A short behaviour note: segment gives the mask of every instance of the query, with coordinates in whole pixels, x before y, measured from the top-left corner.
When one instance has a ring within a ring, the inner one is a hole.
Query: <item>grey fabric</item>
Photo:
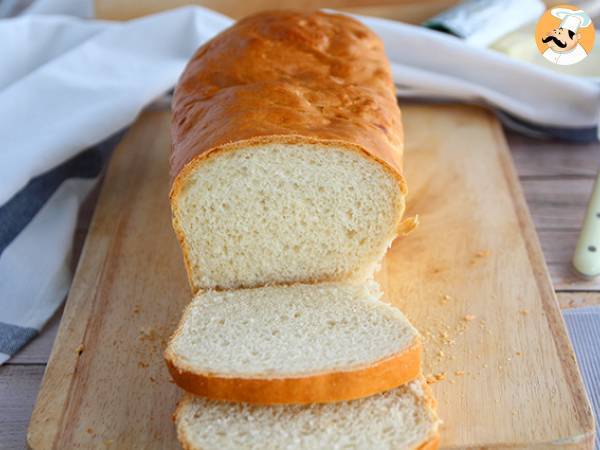
[[[583,378],[596,420],[596,430],[600,430],[600,424],[598,419],[600,416],[600,307],[595,307],[577,308],[563,311],[563,315],[565,319]],[[600,450],[600,437],[598,431],[596,432],[595,450]]]
[[[38,334],[37,330],[33,328],[23,327],[10,324],[4,322],[0,322],[0,353],[4,353],[10,355],[14,354],[29,341]]]
[[[18,15],[33,3],[33,0],[0,0],[0,18],[6,18],[13,17]]]

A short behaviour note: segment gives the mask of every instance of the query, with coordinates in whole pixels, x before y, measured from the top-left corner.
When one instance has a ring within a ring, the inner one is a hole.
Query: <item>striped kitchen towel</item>
[[[595,450],[600,450],[600,434],[599,430],[600,406],[600,306],[578,308],[565,310],[563,314],[574,348],[581,373],[585,383],[588,395],[596,421],[596,431]]]
[[[125,23],[98,22],[60,15],[38,15],[51,12],[52,1],[58,7],[75,7],[67,11],[84,14],[89,9],[65,0],[47,0],[32,6],[38,14],[0,20],[0,134],[2,141],[0,152],[0,365],[6,361],[35,336],[62,303],[71,283],[70,256],[79,207],[96,183],[113,148],[127,126],[143,108],[172,88],[187,61],[199,45],[230,24],[231,20],[219,14],[197,8],[183,8]]]
[[[118,133],[104,142],[84,151],[53,169],[32,179],[28,184],[0,208],[0,364],[6,361],[26,343],[34,337],[59,306],[71,283],[70,260],[71,248],[80,204],[97,182],[107,159],[122,133]]]

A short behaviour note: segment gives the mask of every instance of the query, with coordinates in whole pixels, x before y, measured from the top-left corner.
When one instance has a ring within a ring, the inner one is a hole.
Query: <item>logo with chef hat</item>
[[[536,31],[536,43],[544,58],[555,64],[562,65],[570,65],[575,64],[585,59],[593,47],[594,37],[594,26],[589,16],[582,10],[570,5],[563,5],[547,10],[538,23]]]

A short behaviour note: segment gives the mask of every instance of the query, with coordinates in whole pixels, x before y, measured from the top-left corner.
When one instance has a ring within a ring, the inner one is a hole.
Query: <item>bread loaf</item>
[[[391,450],[434,450],[438,448],[439,438],[438,431],[439,423],[428,387],[423,381],[415,381],[402,387],[364,399],[330,404],[259,406],[214,401],[188,395],[180,402],[174,416],[179,440],[185,450],[235,450],[239,449],[258,450],[294,449],[299,450],[370,449]]]
[[[403,133],[390,72],[381,41],[365,26],[346,16],[316,12],[308,13],[282,11],[259,14],[239,21],[199,49],[186,68],[177,87],[173,101],[171,173],[172,177],[171,200],[173,224],[180,243],[192,289],[253,287],[279,283],[308,283],[369,278],[397,233],[410,223],[401,225],[406,188],[402,173]]]
[[[182,317],[180,325],[167,346],[165,358],[175,382],[189,392],[214,399],[263,404],[326,402],[349,400],[375,394],[413,380],[420,375],[421,346],[417,332],[398,309],[378,300],[381,295],[376,282],[358,285],[336,283],[282,287],[269,287],[228,291],[208,291],[195,298]]]

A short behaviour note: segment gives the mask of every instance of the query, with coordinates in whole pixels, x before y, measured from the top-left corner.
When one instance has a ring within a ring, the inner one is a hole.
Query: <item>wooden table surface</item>
[[[557,142],[533,140],[507,131],[507,137],[528,204],[531,211],[550,271],[561,307],[568,308],[590,305],[600,305],[600,281],[583,281],[574,276],[570,269],[570,261],[577,237],[579,228],[600,162],[600,144],[576,145]],[[25,449],[25,434],[28,423],[61,316],[60,310],[36,339],[0,369],[0,449]],[[93,194],[82,211],[75,241],[74,268],[85,236],[95,201]]]

